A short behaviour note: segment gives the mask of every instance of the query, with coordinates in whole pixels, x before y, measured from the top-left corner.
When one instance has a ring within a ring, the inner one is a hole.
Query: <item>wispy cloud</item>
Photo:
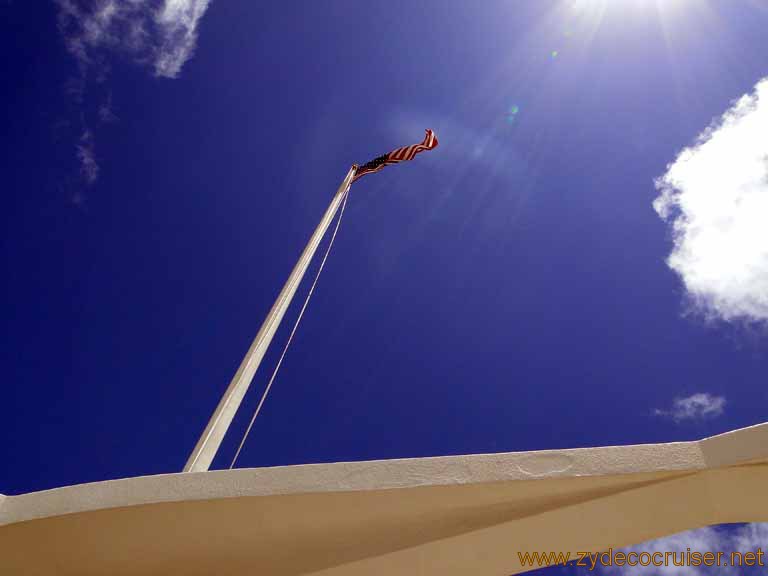
[[[178,75],[182,66],[192,55],[197,42],[197,27],[209,4],[209,0],[166,0],[163,9],[157,14],[154,21],[158,24],[162,41],[155,53],[155,71],[158,76],[174,78]]]
[[[699,420],[713,418],[722,415],[727,400],[721,396],[717,396],[707,393],[696,393],[690,396],[674,399],[671,409],[657,409],[653,412],[657,415],[670,418],[676,422]]]
[[[55,0],[59,8],[58,24],[68,50],[77,60],[83,69],[96,64],[103,64],[105,53],[114,52],[129,56],[137,63],[151,65],[158,77],[176,78],[183,66],[193,54],[197,40],[197,28],[210,3],[210,0],[100,0],[86,5],[76,0]]]
[[[211,0],[96,0],[89,2],[78,0],[55,0],[58,10],[57,22],[67,50],[78,63],[79,75],[67,82],[65,89],[79,107],[84,107],[86,86],[92,79],[103,86],[109,74],[111,58],[115,56],[126,58],[133,63],[150,68],[156,77],[177,78],[184,64],[192,57],[197,43],[199,24]],[[86,183],[91,185],[98,179],[99,167],[94,153],[95,137],[93,123],[111,123],[118,120],[113,111],[112,96],[111,92],[96,107],[96,121],[88,122],[84,110],[81,114],[82,133],[75,147],[75,155],[80,165],[80,170]]]
[[[86,129],[82,134],[76,147],[78,160],[80,161],[81,171],[83,176],[87,183],[92,184],[98,179],[99,167],[96,161],[94,141],[93,134],[90,130]]]
[[[105,124],[114,122],[118,121],[118,117],[115,115],[112,102],[112,97],[111,92],[104,101],[100,105],[98,109],[98,116],[100,121]]]
[[[700,135],[692,146],[683,150],[656,184],[660,194],[653,205],[660,216],[671,223],[674,247],[667,260],[668,265],[680,276],[696,309],[708,316],[730,321],[740,319],[749,321],[768,322],[768,226],[765,221],[768,210],[768,77],[758,83],[752,93],[745,95]]]
[[[713,573],[724,574],[741,574],[745,568],[731,565],[731,552],[738,552],[742,554],[755,553],[760,549],[765,552],[768,541],[768,523],[757,523],[734,527],[708,527],[680,533],[672,536],[651,541],[635,546],[623,549],[622,552],[647,552],[652,554],[659,552],[663,555],[656,558],[661,560],[666,552],[677,552],[677,562],[685,559],[680,555],[689,551],[701,553],[712,552],[716,554],[723,551],[722,561],[727,562],[729,566],[712,567],[684,565],[680,566],[673,565],[673,556],[668,557],[669,565],[654,567],[626,567],[618,569],[614,567],[601,567],[600,572],[606,574],[611,573],[626,576],[645,575],[654,572],[662,575],[689,576],[702,576]]]

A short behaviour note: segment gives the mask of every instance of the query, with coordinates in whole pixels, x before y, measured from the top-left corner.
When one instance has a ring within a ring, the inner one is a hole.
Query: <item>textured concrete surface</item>
[[[768,482],[768,425],[764,424],[696,442],[296,466],[140,477],[68,487],[0,499],[0,574],[241,574],[264,573],[279,575],[317,574],[337,576],[356,574],[509,574],[521,571],[517,551],[601,551],[712,523],[768,521],[768,504],[760,494]]]

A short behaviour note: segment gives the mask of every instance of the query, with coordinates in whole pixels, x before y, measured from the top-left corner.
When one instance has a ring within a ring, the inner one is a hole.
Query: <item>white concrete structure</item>
[[[240,575],[390,576],[394,574],[502,576],[523,571],[517,551],[603,551],[714,523],[768,521],[768,503],[763,495],[768,482],[768,423],[694,442],[313,465],[163,475],[102,482],[0,498],[0,575]]]

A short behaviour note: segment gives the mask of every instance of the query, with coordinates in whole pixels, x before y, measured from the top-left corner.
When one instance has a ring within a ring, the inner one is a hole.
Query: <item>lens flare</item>
[[[518,116],[520,109],[518,105],[512,105],[509,109],[505,116],[508,124],[513,124]]]

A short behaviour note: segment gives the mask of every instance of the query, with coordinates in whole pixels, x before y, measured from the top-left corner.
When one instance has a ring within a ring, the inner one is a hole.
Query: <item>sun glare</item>
[[[681,31],[701,30],[704,23],[716,21],[708,0],[564,0],[560,6],[561,17],[566,19],[569,23],[564,34],[568,36],[573,34],[573,30],[578,30],[582,40],[589,42],[608,21],[614,22],[619,21],[631,22],[636,18],[644,19],[653,15],[663,31],[667,45],[675,43],[675,34]]]

